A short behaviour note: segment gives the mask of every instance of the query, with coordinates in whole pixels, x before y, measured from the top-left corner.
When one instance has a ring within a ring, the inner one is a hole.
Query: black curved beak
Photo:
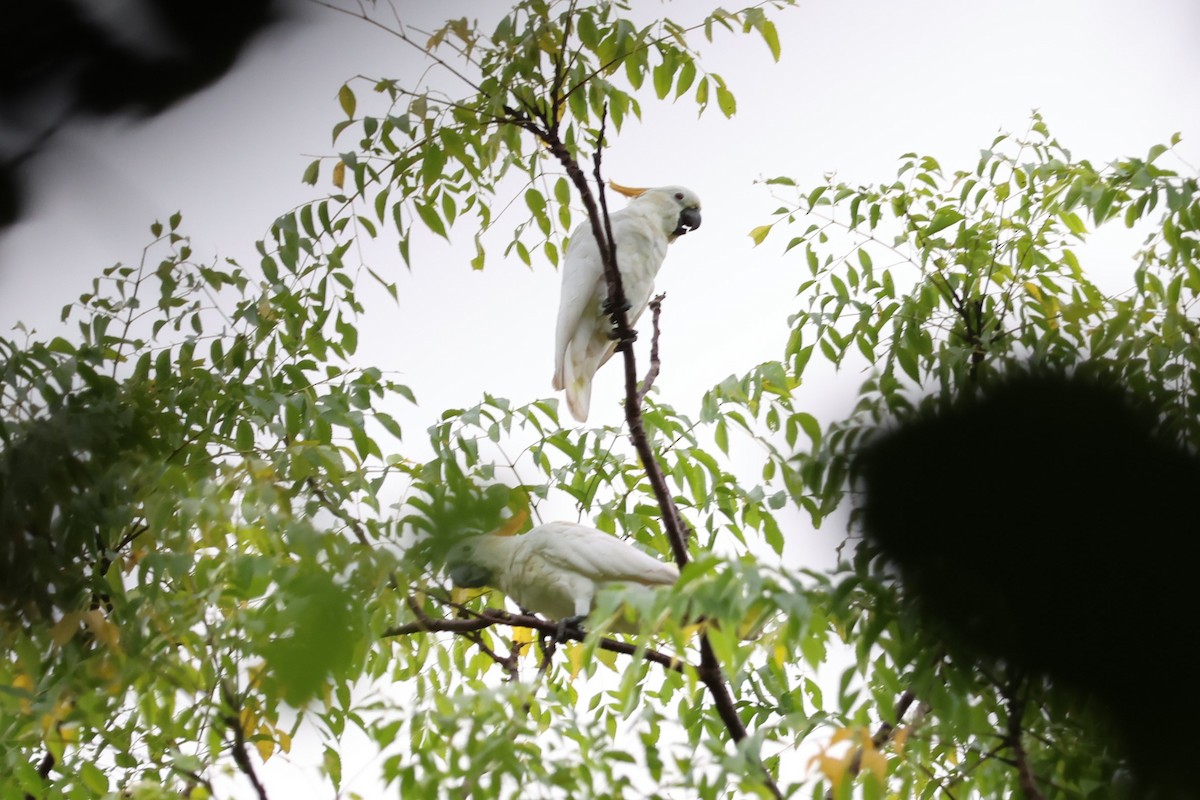
[[[672,235],[679,236],[697,228],[701,226],[701,216],[698,208],[685,208],[680,214],[676,228]]]
[[[459,564],[449,570],[450,576],[457,587],[476,588],[488,585],[490,578],[490,571],[475,564]]]

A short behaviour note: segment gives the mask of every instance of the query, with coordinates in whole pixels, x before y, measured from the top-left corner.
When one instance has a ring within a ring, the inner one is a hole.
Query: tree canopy
[[[841,561],[832,572],[788,568],[780,559],[798,509],[818,525],[836,511],[860,508],[859,457],[880,432],[1027,364],[1112,375],[1151,405],[1162,435],[1189,452],[1198,444],[1196,300],[1200,197],[1194,172],[1166,166],[1178,138],[1100,167],[1072,156],[1036,114],[1023,134],[997,136],[972,164],[946,170],[932,155],[903,154],[895,177],[870,185],[766,180],[782,205],[749,238],[796,264],[797,306],[776,360],[748,366],[680,409],[642,391],[656,326],[610,364],[627,378],[623,428],[568,426],[555,397],[483,398],[474,407],[429,411],[423,440],[397,421],[418,400],[400,379],[356,359],[365,291],[397,292],[387,269],[358,261],[357,240],[393,236],[405,264],[416,232],[474,240],[475,259],[446,269],[497,269],[502,257],[541,269],[556,267],[575,223],[603,244],[613,296],[621,292],[606,232],[605,144],[652,102],[693,103],[699,113],[735,114],[733,89],[702,65],[702,44],[725,37],[754,36],[777,59],[782,46],[772,20],[787,2],[712,13],[697,24],[633,24],[626,5],[523,0],[490,31],[461,18],[426,36],[364,13],[462,87],[457,96],[395,78],[353,79],[340,90],[334,155],[312,162],[303,179],[330,192],[277,218],[253,265],[199,260],[178,214],[154,226],[140,262],[107,268],[63,315],[78,325],[72,338],[0,340],[0,646],[0,797],[221,797],[219,776],[236,772],[247,797],[268,797],[262,765],[315,731],[330,785],[342,786],[340,741],[354,732],[380,750],[379,782],[404,797],[999,797],[1106,797],[1130,781],[1128,761],[1090,710],[1061,695],[1053,679],[954,654],[910,605],[905,585],[852,518]],[[444,553],[465,534],[524,531],[556,507],[682,567],[678,585],[649,595],[607,593],[583,629],[568,629],[505,604],[498,593],[454,590],[441,567]],[[867,370],[852,414],[827,422],[805,410],[797,392],[814,358]],[[1146,231],[1121,293],[1100,290],[1088,270],[1086,242],[1095,229],[1119,224]],[[962,479],[1002,487],[1030,476],[987,473],[988,453],[970,451]],[[630,608],[645,630],[628,638],[608,630]],[[927,485],[933,508],[956,486]],[[497,227],[508,240],[498,255],[487,232]],[[730,453],[755,452],[752,471]],[[497,211],[522,207],[517,223]]]

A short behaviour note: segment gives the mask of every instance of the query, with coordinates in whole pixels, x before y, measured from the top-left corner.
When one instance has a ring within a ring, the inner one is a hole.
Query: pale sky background
[[[1062,145],[1097,164],[1136,155],[1182,131],[1181,155],[1200,165],[1200,4],[1192,0],[1029,0],[983,3],[954,0],[831,2],[802,0],[797,7],[774,14],[784,52],[776,65],[758,35],[719,35],[703,63],[724,77],[739,100],[737,117],[727,121],[714,109],[698,122],[693,104],[661,105],[645,92],[642,123],[629,122],[604,155],[606,175],[629,186],[684,184],[703,199],[703,227],[673,244],[657,286],[668,295],[663,311],[661,400],[695,415],[702,392],[729,374],[782,355],[788,314],[801,307],[793,292],[806,273],[801,252],[780,256],[789,235],[776,234],[756,249],[746,234],[780,204],[755,180],[784,174],[813,187],[831,170],[848,182],[879,182],[895,177],[899,155],[912,150],[937,157],[947,172],[971,167],[998,131],[1023,132],[1036,107]],[[19,319],[46,336],[56,335],[59,309],[87,289],[94,274],[117,261],[136,264],[152,221],[180,211],[198,261],[229,257],[253,266],[254,245],[277,215],[319,194],[299,179],[312,157],[331,154],[329,129],[343,117],[335,97],[343,82],[356,74],[415,82],[426,67],[421,55],[371,25],[310,6],[302,16],[257,39],[227,78],[152,121],[106,120],[70,127],[32,167],[30,209],[21,223],[0,234],[0,329],[6,336]],[[369,265],[399,283],[400,304],[373,300],[360,326],[360,361],[394,371],[416,392],[420,408],[403,411],[408,441],[416,443],[443,408],[474,405],[485,391],[522,403],[550,395],[559,274],[543,260],[530,269],[493,251],[482,274],[468,268],[472,251],[423,237],[412,244],[413,270],[407,271],[391,245],[364,250]],[[401,2],[395,4],[407,26],[428,30],[453,17],[479,18],[488,31],[508,4],[496,2]],[[312,768],[321,753],[298,748],[291,759],[274,758],[265,769],[275,797],[319,797]],[[816,372],[802,391],[806,409],[827,419],[845,412],[862,376]],[[618,424],[621,371],[602,369],[593,396],[591,424]],[[717,3],[695,0],[673,3],[634,0],[635,14],[692,24]],[[344,788],[372,796],[378,764],[370,753],[347,754]],[[1091,251],[1115,272],[1124,268],[1136,242],[1113,232]],[[840,531],[830,524],[817,533],[814,561],[826,558]],[[792,566],[810,565],[806,549],[788,551]],[[456,238],[469,247],[470,230],[463,228]],[[1163,165],[1185,169],[1168,156]]]

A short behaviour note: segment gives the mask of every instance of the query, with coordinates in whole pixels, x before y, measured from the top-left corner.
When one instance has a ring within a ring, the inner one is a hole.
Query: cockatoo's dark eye
[[[682,201],[684,198],[684,196],[682,192],[677,192],[674,196],[676,200]]]

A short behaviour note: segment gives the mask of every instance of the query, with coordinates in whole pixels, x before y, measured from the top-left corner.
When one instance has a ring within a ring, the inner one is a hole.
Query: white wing
[[[669,242],[662,232],[661,222],[652,216],[647,216],[642,208],[634,203],[622,211],[630,212],[613,221],[613,233],[616,244],[616,255],[624,292],[630,305],[627,315],[631,327],[635,326],[647,307],[654,287],[654,281],[665,260]],[[615,343],[607,339],[607,325],[602,331],[607,344],[595,368],[597,369],[609,360],[615,352]]]
[[[535,528],[522,537],[549,565],[580,574],[597,583],[616,582],[632,582],[647,585],[667,585],[675,583],[680,574],[674,565],[660,561],[616,538],[582,524],[566,522],[553,522]]]
[[[572,234],[564,259],[559,310],[556,331],[556,353],[554,380],[554,389],[559,390],[564,388],[564,361],[571,341],[575,336],[581,320],[592,304],[598,301],[598,293],[604,286],[603,268],[599,249],[588,225],[579,225]]]

